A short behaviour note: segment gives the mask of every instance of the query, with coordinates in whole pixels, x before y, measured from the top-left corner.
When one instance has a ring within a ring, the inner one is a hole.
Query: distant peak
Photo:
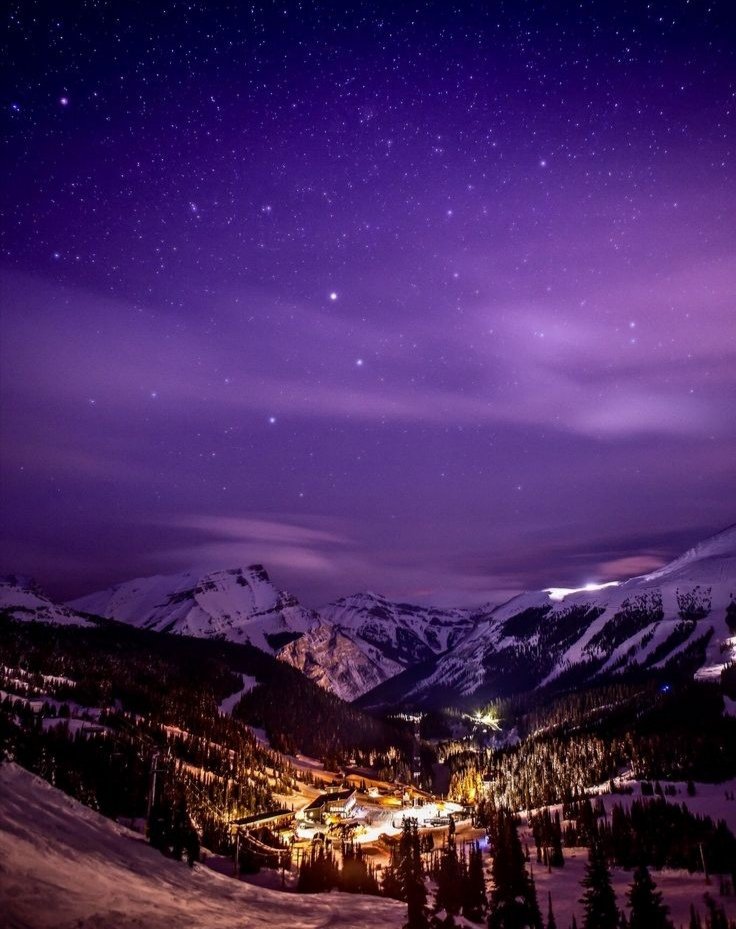
[[[41,592],[40,587],[32,576],[27,575],[7,574],[0,577],[0,586],[12,587],[38,594]]]

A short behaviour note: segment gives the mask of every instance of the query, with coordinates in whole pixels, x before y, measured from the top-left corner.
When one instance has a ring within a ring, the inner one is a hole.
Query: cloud
[[[258,541],[281,544],[320,544],[345,545],[349,541],[345,536],[334,532],[276,519],[192,514],[174,518],[170,521],[170,525],[188,529],[200,530],[205,536],[243,541]]]
[[[192,514],[166,520],[163,525],[176,529],[178,534],[188,540],[163,550],[155,557],[159,560],[180,565],[234,566],[257,562],[288,570],[296,574],[309,573],[329,574],[344,568],[345,559],[341,553],[352,544],[345,535],[322,528],[316,528],[293,522],[287,518],[243,517]]]
[[[603,562],[598,566],[599,576],[605,580],[623,580],[652,572],[667,563],[668,559],[660,555],[652,553],[641,553]]]
[[[736,345],[721,335],[729,325],[731,306],[724,303],[728,284],[736,285],[736,265],[720,268],[712,306],[703,304],[702,267],[656,289],[653,281],[631,285],[627,315],[646,317],[631,333],[609,294],[599,298],[596,312],[565,305],[498,300],[484,307],[481,297],[470,314],[450,326],[445,314],[435,311],[408,323],[406,318],[389,319],[378,328],[362,319],[297,304],[275,307],[275,298],[256,290],[220,296],[219,326],[204,334],[191,325],[182,328],[164,313],[143,311],[84,293],[54,290],[12,274],[9,293],[15,306],[4,327],[6,379],[10,392],[22,392],[24,404],[57,409],[71,404],[75,420],[91,402],[103,416],[106,410],[156,418],[186,408],[191,419],[206,420],[246,412],[267,416],[440,426],[473,425],[537,426],[579,435],[610,438],[643,435],[699,435],[732,428],[727,397]],[[73,303],[77,327],[70,332],[64,308]],[[681,307],[699,307],[697,324]],[[668,303],[679,294],[678,312]]]

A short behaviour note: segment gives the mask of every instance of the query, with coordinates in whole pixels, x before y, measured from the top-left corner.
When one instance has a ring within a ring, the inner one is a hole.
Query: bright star
[[[363,366],[364,362],[365,361],[361,358],[357,358],[355,364],[356,362],[356,366]]]
[[[338,294],[334,291],[329,294],[329,297],[331,301],[336,301],[338,298]]]
[[[276,417],[274,416],[269,416],[268,420],[269,424],[273,424],[272,425],[276,423]]]
[[[67,106],[69,102],[69,101],[68,97],[64,96],[62,96],[59,101],[60,105],[63,106]]]

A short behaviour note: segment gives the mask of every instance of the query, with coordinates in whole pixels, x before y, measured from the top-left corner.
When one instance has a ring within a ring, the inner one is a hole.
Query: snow
[[[343,598],[320,609],[321,622],[298,640],[282,649],[278,657],[300,669],[317,683],[346,700],[353,700],[414,664],[441,653],[463,639],[473,628],[474,616],[473,611],[461,609],[443,609],[393,602],[380,595],[368,592]]]
[[[565,643],[565,648],[554,655],[554,664],[539,675],[538,686],[550,683],[572,666],[597,658],[604,658],[602,673],[650,663],[654,654],[681,622],[678,594],[693,594],[711,604],[706,616],[697,620],[687,640],[672,646],[655,664],[659,668],[710,632],[704,662],[695,674],[698,679],[716,679],[727,664],[736,660],[736,639],[726,623],[726,610],[736,598],[736,526],[700,543],[680,557],[653,573],[609,584],[591,585],[574,590],[550,587],[542,591],[522,593],[488,613],[467,636],[441,656],[428,677],[412,686],[406,697],[420,697],[438,687],[448,687],[467,697],[483,686],[492,686],[494,682],[486,673],[487,664],[506,652],[512,660],[519,649],[534,643],[533,638],[503,634],[508,620],[528,609],[549,608],[543,622],[553,624],[572,608],[596,609],[601,614],[589,622],[574,641]],[[628,635],[616,627],[616,618],[627,602],[635,609],[639,602],[661,602],[663,617]],[[594,637],[602,630],[612,646],[605,655]]]
[[[299,669],[317,684],[349,702],[405,669],[403,665],[386,657],[379,649],[357,638],[337,627],[322,622],[295,641],[286,645],[278,654],[278,658]]]
[[[45,622],[61,625],[78,626],[87,626],[92,625],[89,620],[71,609],[54,603],[38,590],[30,579],[13,576],[0,578],[0,610],[7,611],[15,620]]]
[[[241,674],[242,683],[242,687],[237,691],[223,700],[219,705],[219,709],[222,714],[231,715],[235,707],[240,701],[243,696],[254,688],[258,683],[257,678],[245,674]]]
[[[0,766],[0,898],[4,902],[3,926],[11,929],[168,929],[172,926],[195,929],[253,929],[288,926],[292,929],[401,927],[405,919],[405,905],[378,898],[336,893],[325,895],[295,895],[250,885],[197,865],[191,871],[185,864],[169,860],[147,845],[141,836],[85,807],[13,763]]]
[[[203,573],[190,571],[178,575],[138,578],[73,601],[72,607],[144,628],[199,637],[223,637],[234,642],[248,642],[267,652],[274,652],[266,637],[275,633],[303,633],[318,622],[317,614],[301,606],[294,597],[274,587],[262,565],[252,565],[247,567]]]
[[[532,857],[532,865],[539,901],[545,916],[548,890],[552,895],[554,912],[558,926],[567,927],[575,914],[578,925],[582,925],[582,907],[579,902],[583,889],[580,884],[583,877],[588,854],[586,848],[564,848],[565,864],[563,868],[549,871],[536,863],[533,840],[525,817],[521,832],[522,841],[528,844]],[[688,925],[690,904],[693,903],[703,916],[706,911],[704,895],[709,892],[719,905],[723,905],[731,918],[736,917],[736,897],[719,897],[718,876],[707,886],[702,873],[689,874],[686,870],[664,869],[650,872],[669,909],[676,928]],[[736,778],[718,785],[697,783],[694,797],[687,796],[685,783],[678,782],[673,785],[679,791],[676,795],[663,797],[668,802],[686,805],[694,814],[711,817],[715,821],[723,819],[732,831],[736,831],[736,800],[725,800],[726,794],[733,796],[736,789]],[[603,784],[597,791],[609,815],[614,805],[629,807],[633,800],[641,799],[639,782],[618,779],[621,786],[633,786],[634,794],[610,794]],[[623,907],[626,902],[625,896],[633,878],[633,871],[613,868],[612,879],[619,907]]]

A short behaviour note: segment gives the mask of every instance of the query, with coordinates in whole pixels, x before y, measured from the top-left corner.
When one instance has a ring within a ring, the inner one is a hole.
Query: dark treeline
[[[455,754],[446,753],[451,772],[450,795],[464,801],[473,801],[486,785],[499,805],[514,809],[538,808],[581,797],[589,786],[605,783],[625,773],[638,779],[696,780],[718,782],[736,774],[736,718],[723,714],[723,696],[717,685],[686,683],[670,686],[666,691],[647,689],[638,694],[622,692],[618,703],[612,700],[608,714],[598,689],[591,695],[571,695],[557,699],[551,706],[548,724],[542,706],[531,713],[534,723],[531,735],[512,746],[481,750],[459,742]],[[564,722],[564,712],[570,706],[570,722]]]
[[[360,845],[346,842],[341,847],[341,865],[332,850],[320,845],[312,848],[308,854],[303,857],[299,865],[297,891],[307,893],[323,892],[337,889],[352,893],[378,894],[381,892],[374,867],[367,862]]]
[[[663,798],[655,797],[642,800],[633,800],[629,807],[615,803],[609,818],[600,802],[594,804],[588,799],[566,805],[563,810],[564,819],[569,821],[565,827],[563,837],[565,846],[588,846],[596,843],[603,847],[609,860],[621,867],[630,868],[642,863],[655,868],[682,868],[692,872],[702,870],[703,859],[709,872],[736,875],[736,839],[723,821],[714,822],[711,818],[693,814],[686,805],[669,802]]]

